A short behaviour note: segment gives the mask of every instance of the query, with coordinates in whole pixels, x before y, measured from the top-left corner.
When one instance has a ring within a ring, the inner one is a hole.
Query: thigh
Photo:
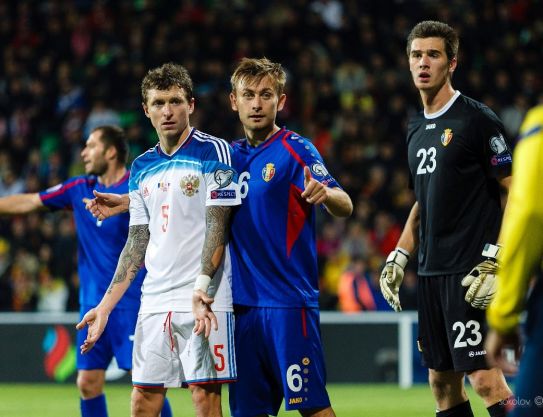
[[[468,372],[481,369],[488,369],[485,358],[486,354],[484,347],[484,339],[487,331],[486,322],[486,311],[474,308],[464,300],[466,289],[461,286],[461,281],[464,275],[461,275],[451,275],[443,277],[445,291],[441,293],[443,310],[447,331],[449,347],[453,360],[454,370],[458,372]]]
[[[79,347],[83,344],[87,337],[88,328],[86,325],[83,329],[78,331],[76,335],[76,341],[77,345],[76,352],[76,361],[78,370],[103,370],[107,369],[113,357],[113,353],[110,338],[108,332],[105,331],[90,351],[83,355],[80,351]],[[80,318],[82,318],[87,311],[92,308],[89,306],[82,306],[80,310]]]
[[[298,410],[329,407],[330,403],[326,388],[326,375],[320,330],[319,309],[294,308],[292,309],[268,309],[267,316],[268,324],[266,328],[269,333],[268,342],[272,348],[278,364],[276,377],[280,380],[287,410]]]
[[[421,361],[423,366],[439,371],[445,371],[453,369],[453,361],[449,346],[447,328],[444,318],[443,306],[441,302],[442,282],[442,277],[437,277],[419,276],[417,282],[418,312],[418,338],[417,342],[418,348],[421,353]]]
[[[110,315],[106,328],[108,337],[110,341],[112,352],[116,359],[119,368],[126,370],[131,370],[132,366],[132,355],[135,329],[138,315],[138,311],[136,310],[114,309]]]
[[[277,361],[272,357],[265,334],[265,320],[262,315],[262,310],[254,307],[235,306],[235,340],[238,380],[234,383],[229,385],[229,399],[231,415],[235,417],[253,417],[259,415],[277,415],[283,397],[280,378],[276,373]]]
[[[201,335],[197,335],[192,332],[185,348],[179,352],[186,384],[203,384],[216,383],[220,384],[234,381],[237,378],[235,358],[234,335],[234,316],[232,312],[227,312],[215,311],[218,325],[218,330],[212,329],[208,339]],[[182,319],[181,324],[190,320],[192,328],[194,324],[192,313],[175,313],[176,317],[180,314],[188,314],[191,316],[186,320]]]
[[[173,313],[155,313],[153,314],[140,314],[137,321],[134,342],[132,379],[134,387],[145,389],[156,389],[168,387],[180,387],[184,379],[179,352],[185,349],[186,343],[192,331],[191,322],[185,323],[185,334],[181,336],[179,330],[174,332]],[[193,313],[176,313],[189,315]],[[192,327],[194,322],[192,317]]]

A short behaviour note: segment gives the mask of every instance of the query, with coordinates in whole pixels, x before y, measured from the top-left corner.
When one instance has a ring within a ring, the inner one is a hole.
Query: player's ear
[[[147,105],[144,103],[142,103],[142,105],[144,112],[146,116],[146,117],[150,118],[150,115],[149,114]]]
[[[281,111],[284,107],[286,100],[286,94],[282,93],[279,97],[277,109],[277,111]]]
[[[457,57],[453,57],[449,62],[449,72],[452,76],[452,74],[455,70],[457,66],[458,60],[457,62]]]
[[[236,94],[233,92],[232,91],[229,95],[231,107],[233,111],[238,111],[237,100]]]
[[[117,159],[117,149],[114,147],[116,146],[108,146],[105,151],[105,155],[106,159],[110,160]]]

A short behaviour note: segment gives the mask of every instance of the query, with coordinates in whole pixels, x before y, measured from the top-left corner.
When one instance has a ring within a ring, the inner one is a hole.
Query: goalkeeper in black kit
[[[491,417],[505,416],[510,391],[501,371],[496,368],[488,369],[485,361],[484,338],[486,330],[485,313],[495,291],[496,256],[500,250],[497,240],[502,216],[500,186],[508,190],[512,163],[510,144],[505,137],[502,123],[487,106],[463,95],[452,87],[451,78],[457,66],[458,36],[452,28],[442,22],[424,21],[412,28],[407,41],[407,52],[411,74],[422,101],[424,110],[410,119],[407,136],[408,158],[412,185],[416,199],[395,250],[389,255],[380,280],[383,296],[396,311],[402,310],[398,293],[409,256],[418,248],[418,312],[419,326],[418,343],[423,365],[429,368],[429,382],[436,401],[436,417],[469,417],[473,415],[464,387],[464,378],[466,374],[476,392],[483,400]]]

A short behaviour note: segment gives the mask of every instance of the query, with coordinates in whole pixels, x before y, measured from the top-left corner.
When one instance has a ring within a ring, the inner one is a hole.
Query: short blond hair
[[[280,63],[275,63],[266,58],[262,58],[258,59],[254,58],[242,58],[231,77],[230,81],[231,81],[232,92],[236,92],[236,86],[241,83],[246,84],[259,83],[264,77],[269,76],[273,81],[275,90],[279,96],[282,94],[286,83],[286,73]]]

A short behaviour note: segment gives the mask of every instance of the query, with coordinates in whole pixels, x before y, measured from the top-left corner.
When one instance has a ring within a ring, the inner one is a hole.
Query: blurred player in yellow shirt
[[[538,279],[528,299],[527,296],[531,278],[541,263],[543,250],[543,105],[538,105],[527,114],[520,131],[520,140],[516,148],[513,160],[513,173],[508,205],[502,226],[500,240],[504,246],[500,258],[500,269],[496,296],[487,312],[488,323],[491,328],[486,340],[487,359],[492,366],[500,366],[505,372],[516,372],[516,366],[507,360],[503,351],[503,347],[512,347],[518,355],[520,346],[519,327],[521,313],[526,306],[528,314],[525,330],[526,342],[516,381],[515,409],[511,415],[515,417],[526,416],[543,416],[543,362],[540,357],[543,352],[543,281]]]

